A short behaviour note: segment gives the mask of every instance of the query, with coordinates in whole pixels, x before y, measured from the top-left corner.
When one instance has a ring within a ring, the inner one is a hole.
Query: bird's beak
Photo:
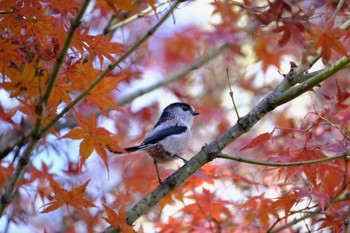
[[[192,111],[192,115],[199,115],[200,113],[196,111]]]

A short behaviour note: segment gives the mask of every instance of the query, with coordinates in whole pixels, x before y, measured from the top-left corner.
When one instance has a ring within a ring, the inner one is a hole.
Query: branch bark
[[[127,58],[145,42],[148,38],[152,36],[155,32],[165,21],[182,1],[180,0],[176,0],[171,6],[168,10],[156,24],[139,40],[127,51],[123,55],[118,58],[118,60],[108,66],[108,68],[104,71],[90,84],[88,88],[81,93],[68,105],[49,123],[42,129],[41,133],[46,134],[50,129],[52,127],[69,111],[75,106],[83,99],[84,99],[91,90],[105,77],[112,71],[122,62]]]
[[[110,65],[101,75],[96,78],[94,82],[68,105],[49,123],[43,127],[41,117],[38,117],[32,130],[27,134],[27,138],[22,137],[18,144],[25,140],[28,140],[27,145],[21,156],[13,174],[1,198],[0,207],[0,216],[2,216],[5,210],[13,198],[13,194],[17,185],[23,174],[25,168],[29,162],[32,154],[39,140],[69,111],[77,104],[105,77],[116,67],[144,43],[148,38],[154,34],[156,30],[160,27],[182,1],[183,0],[176,0],[158,22],[133,46],[115,62]],[[41,116],[46,102],[48,101],[58,73],[62,64],[64,56],[66,55],[68,47],[76,29],[80,22],[85,12],[90,0],[86,0],[82,5],[77,15],[72,23],[71,28],[69,31],[70,35],[68,35],[64,46],[57,59],[53,73],[50,78],[49,84],[42,99],[38,105],[38,115]]]
[[[76,30],[80,24],[80,22],[91,0],[85,0],[81,6],[74,20],[71,25],[67,36],[62,49],[59,55],[56,60],[52,73],[49,79],[48,85],[43,96],[40,101],[38,101],[36,108],[38,116],[35,122],[35,124],[32,130],[28,130],[22,135],[21,139],[16,143],[21,144],[28,138],[28,144],[19,159],[18,163],[12,176],[1,198],[0,207],[0,216],[2,216],[5,210],[13,198],[13,194],[19,180],[22,176],[25,168],[29,162],[33,151],[37,143],[40,139],[42,137],[41,133],[43,112],[46,104],[51,94],[64,58],[68,50],[71,41],[73,37]]]
[[[281,91],[281,85],[279,85],[247,114],[238,120],[238,122],[215,140],[209,144],[202,147],[202,149],[184,165],[167,178],[167,179],[149,194],[144,197],[130,208],[126,212],[127,219],[126,220],[128,224],[132,224],[142,215],[161,200],[166,195],[183,183],[188,178],[201,167],[207,163],[218,157],[223,149],[242,135],[247,132],[261,119],[269,112],[281,105],[292,100],[318,85],[338,71],[342,69],[348,65],[350,61],[344,56],[338,60],[331,66],[318,72],[312,77],[310,77],[298,85],[287,88],[282,88],[286,91]],[[118,229],[111,226],[106,229],[106,232],[118,232]],[[299,76],[293,76],[298,80],[303,80],[302,74]]]

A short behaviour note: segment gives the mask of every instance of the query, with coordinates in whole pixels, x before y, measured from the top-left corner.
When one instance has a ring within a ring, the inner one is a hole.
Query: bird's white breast
[[[181,156],[185,151],[188,145],[190,140],[191,134],[189,129],[186,130],[186,131],[180,134],[172,135],[165,138],[158,143],[162,144],[165,150],[172,155],[176,155]]]

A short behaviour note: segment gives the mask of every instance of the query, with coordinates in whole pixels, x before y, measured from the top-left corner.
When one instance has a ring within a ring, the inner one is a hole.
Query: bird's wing
[[[187,126],[180,126],[177,125],[173,126],[169,126],[165,128],[158,130],[156,128],[147,136],[142,144],[143,145],[152,144],[156,143],[161,140],[169,136],[174,135],[180,134],[186,131],[187,130]]]

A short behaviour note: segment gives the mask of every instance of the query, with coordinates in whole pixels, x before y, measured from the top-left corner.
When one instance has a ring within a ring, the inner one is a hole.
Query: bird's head
[[[199,114],[192,106],[186,103],[178,102],[169,105],[164,109],[160,118],[161,123],[163,121],[174,119],[181,121],[185,125],[189,126],[193,123],[194,117],[195,116]]]

